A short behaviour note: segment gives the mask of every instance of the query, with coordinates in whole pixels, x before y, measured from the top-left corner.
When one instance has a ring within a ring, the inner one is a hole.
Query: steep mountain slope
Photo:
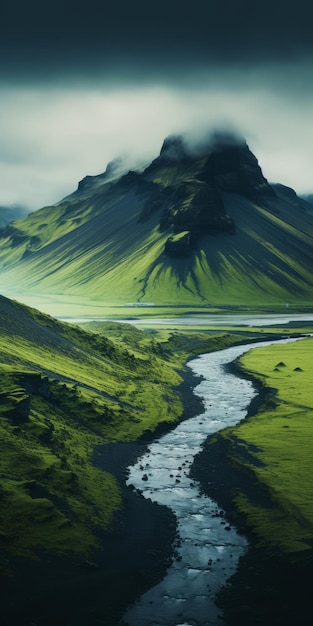
[[[145,169],[120,176],[110,164],[104,174],[83,179],[75,192],[53,207],[47,207],[8,227],[0,234],[0,262],[2,291],[15,289],[17,294],[30,293],[60,294],[89,297],[106,303],[151,302],[158,304],[217,304],[230,305],[293,302],[306,302],[312,298],[313,228],[312,206],[283,185],[271,186],[264,177],[256,159],[243,139],[218,134],[194,149],[181,137],[171,137],[165,140],[159,156]]]

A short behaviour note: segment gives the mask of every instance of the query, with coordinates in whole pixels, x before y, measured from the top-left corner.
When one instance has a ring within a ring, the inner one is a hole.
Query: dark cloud
[[[311,21],[311,5],[309,0],[290,1],[270,0],[255,3],[250,0],[170,0],[151,3],[141,0],[108,2],[98,0],[80,1],[69,0],[49,2],[16,0],[3,6],[0,27],[1,71],[3,76],[36,76],[41,79],[61,73],[81,76],[101,72],[105,75],[119,74],[125,79],[127,75],[172,74],[176,71],[215,64],[244,63],[250,65],[256,62],[284,61],[306,57],[313,52]]]
[[[313,130],[311,122],[313,102],[313,43],[311,23],[311,3],[307,0],[264,0],[260,3],[249,0],[161,0],[152,3],[147,0],[87,0],[56,0],[45,3],[41,0],[8,0],[1,8],[0,35],[0,203],[25,203],[33,209],[58,200],[75,189],[78,180],[86,175],[103,172],[109,160],[126,152],[135,163],[156,157],[164,139],[168,134],[189,132],[200,144],[206,132],[220,126],[244,136],[260,161],[267,177],[293,186],[300,191],[311,191]]]

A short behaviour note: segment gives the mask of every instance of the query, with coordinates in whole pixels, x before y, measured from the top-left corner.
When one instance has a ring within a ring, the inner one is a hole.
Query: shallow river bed
[[[227,372],[224,366],[252,348],[276,343],[271,341],[232,347],[222,351],[202,355],[189,363],[192,372],[204,378],[194,391],[204,401],[204,413],[183,422],[174,429],[151,444],[143,457],[129,469],[128,484],[141,491],[143,496],[171,508],[177,517],[179,538],[175,558],[162,581],[143,595],[124,615],[123,621],[130,626],[213,626],[222,624],[222,616],[214,601],[216,594],[236,570],[239,559],[247,549],[247,542],[226,519],[224,513],[211,498],[201,494],[199,484],[189,478],[189,471],[195,457],[208,435],[239,422],[245,417],[248,405],[257,393],[251,382]]]

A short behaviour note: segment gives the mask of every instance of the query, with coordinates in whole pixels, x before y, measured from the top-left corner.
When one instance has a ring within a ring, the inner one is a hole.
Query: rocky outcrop
[[[225,211],[223,196],[223,192],[236,193],[254,201],[275,197],[275,192],[264,177],[257,160],[248,147],[244,139],[227,133],[215,133],[196,145],[182,136],[176,135],[167,137],[164,141],[159,155],[143,172],[130,170],[114,183],[114,188],[120,188],[123,194],[130,191],[138,195],[142,194],[146,196],[138,222],[143,223],[159,213],[160,231],[170,230],[175,234],[190,232],[182,238],[168,237],[164,252],[172,256],[185,256],[191,253],[191,242],[204,235],[217,235],[221,233],[235,233],[235,222]],[[109,164],[105,173],[97,177],[86,177],[79,183],[79,189],[89,189],[98,179],[108,176],[116,169],[114,164]]]
[[[83,178],[78,184],[77,192],[84,192],[89,191],[96,187],[100,184],[104,182],[108,181],[122,175],[126,170],[125,164],[123,158],[118,157],[108,163],[105,172],[97,175],[88,175]]]
[[[12,423],[16,425],[21,422],[25,422],[28,420],[31,406],[31,397],[22,390],[17,390],[12,392],[8,395],[7,400],[12,407],[11,412]]]
[[[25,373],[16,376],[16,387],[8,392],[0,393],[0,404],[6,407],[3,414],[12,421],[13,425],[17,425],[28,420],[31,408],[32,395],[38,395],[47,400],[51,399],[52,396],[49,385],[49,380],[47,377],[40,374],[32,373]]]
[[[187,143],[182,136],[178,135],[173,135],[166,138],[163,143],[160,153],[159,159],[163,161],[174,162],[183,161],[187,161],[192,159],[192,155]]]
[[[272,198],[276,195],[274,190],[269,184],[267,180],[264,176],[256,158],[250,150],[244,140],[236,139],[225,135],[217,136],[211,152],[208,156],[203,169],[199,176],[203,180],[214,187],[224,192],[237,193],[251,200],[257,200],[261,197],[266,198]]]
[[[51,399],[51,393],[49,385],[49,380],[47,377],[40,374],[32,373],[28,373],[30,374],[25,373],[19,378],[19,382],[24,386],[25,391],[31,395],[36,394],[41,396],[45,399]]]
[[[182,183],[175,188],[169,200],[169,205],[163,213],[160,224],[163,229],[172,226],[175,233],[188,230],[192,233],[194,237],[206,234],[217,234],[221,232],[234,232],[234,221],[226,214],[221,193],[203,181],[194,179]]]
[[[171,257],[182,258],[188,257],[191,253],[191,234],[188,230],[178,235],[169,237],[165,245],[164,253]]]
[[[244,139],[225,133],[216,133],[200,145],[192,146],[184,137],[172,136],[165,139],[159,155],[144,172],[142,176],[164,181],[165,185],[159,184],[157,192],[149,196],[142,211],[139,221],[147,221],[153,213],[160,213],[160,231],[170,230],[176,234],[189,232],[189,240],[187,235],[178,239],[171,236],[167,241],[164,252],[172,256],[185,256],[191,253],[190,238],[194,241],[204,235],[217,235],[221,233],[235,233],[235,223],[231,216],[226,214],[223,193],[235,193],[256,202],[262,200],[263,203],[277,195],[264,176],[256,158],[250,150]],[[173,182],[167,183],[167,167],[170,177]],[[176,168],[181,174],[175,175]]]

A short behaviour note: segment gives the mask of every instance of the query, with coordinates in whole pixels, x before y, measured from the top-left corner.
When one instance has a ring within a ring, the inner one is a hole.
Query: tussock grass
[[[278,391],[266,399],[257,413],[234,428],[227,430],[222,434],[230,443],[230,458],[235,467],[249,471],[268,495],[270,499],[268,506],[259,503],[245,493],[237,493],[235,500],[236,507],[245,515],[248,524],[261,541],[281,547],[284,551],[293,552],[312,548],[313,537],[313,471],[312,448],[313,426],[312,362],[313,339],[309,338],[295,343],[259,348],[245,354],[239,361],[240,368],[258,381],[266,389],[274,389]]]

